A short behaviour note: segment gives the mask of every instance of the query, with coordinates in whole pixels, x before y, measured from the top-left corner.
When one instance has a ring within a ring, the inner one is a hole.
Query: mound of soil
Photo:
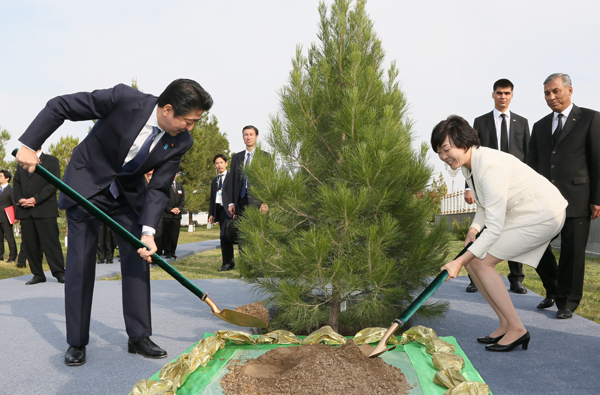
[[[230,367],[231,371],[222,378],[220,383],[226,395],[269,395],[296,394],[300,395],[323,394],[363,395],[368,394],[408,394],[411,388],[401,370],[391,366],[379,358],[367,358],[353,341],[349,340],[346,344],[339,347],[317,344],[275,348],[254,360],[249,361],[244,365]]]
[[[269,316],[268,312],[261,301],[256,303],[253,303],[236,308],[234,311],[254,316],[260,319],[264,322],[268,324]]]

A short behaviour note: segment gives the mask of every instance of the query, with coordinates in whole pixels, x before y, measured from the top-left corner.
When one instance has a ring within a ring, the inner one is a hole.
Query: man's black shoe
[[[466,291],[466,292],[473,293],[478,291],[477,286],[472,282],[467,286]]]
[[[521,282],[516,282],[518,283],[511,284],[510,287],[510,291],[511,291],[518,294],[527,294],[527,290],[526,289],[522,284]]]
[[[560,319],[568,319],[572,318],[573,314],[569,309],[558,309],[557,314],[557,318]]]
[[[108,259],[106,263],[108,264],[112,264],[113,263],[113,259]]]
[[[554,300],[551,298],[545,298],[537,305],[537,309],[545,309],[553,306],[554,304]]]
[[[163,358],[167,356],[167,352],[154,343],[148,336],[143,336],[145,337],[129,338],[128,345],[128,353],[139,354],[147,358],[151,358],[156,359]]]
[[[64,274],[60,274],[56,276],[56,278],[58,282],[64,284],[65,282],[65,278]]]
[[[233,270],[235,266],[231,264],[224,264],[217,270],[220,272],[226,271]]]
[[[39,283],[43,283],[47,281],[45,280],[47,279],[34,276],[32,279],[27,282],[26,281],[26,285],[34,285]]]
[[[26,264],[24,263],[18,263],[17,261],[16,267],[19,268],[25,268],[26,266]]]
[[[85,364],[86,360],[86,350],[85,346],[82,347],[70,346],[68,350],[65,355],[65,364],[68,366],[79,366]]]
[[[15,263],[15,260],[14,259],[10,259],[6,262],[10,264],[11,263]]]

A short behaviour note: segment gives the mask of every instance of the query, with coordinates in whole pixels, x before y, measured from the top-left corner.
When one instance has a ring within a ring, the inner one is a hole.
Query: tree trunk
[[[329,324],[336,333],[338,332],[339,326],[340,301],[336,298],[337,299],[332,299],[330,306],[330,311]]]

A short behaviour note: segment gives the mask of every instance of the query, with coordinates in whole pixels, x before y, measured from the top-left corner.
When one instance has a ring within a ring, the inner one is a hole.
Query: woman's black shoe
[[[503,338],[504,334],[497,337],[493,337],[487,336],[477,338],[477,340],[479,343],[488,344],[492,344],[496,343],[501,339]]]
[[[497,343],[488,345],[485,348],[490,351],[503,352],[508,352],[520,345],[522,345],[523,350],[527,350],[529,341],[530,341],[530,335],[528,331],[523,336],[512,343],[505,345],[501,345]]]

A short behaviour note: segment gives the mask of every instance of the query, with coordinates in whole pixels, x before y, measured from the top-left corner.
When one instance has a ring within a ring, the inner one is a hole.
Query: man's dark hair
[[[195,81],[188,79],[177,79],[168,85],[158,99],[158,106],[163,107],[169,103],[173,108],[175,117],[189,114],[193,111],[201,110],[202,112],[209,111],[213,104],[213,100],[209,93],[205,90]]]
[[[225,155],[223,154],[217,154],[213,159],[213,165],[216,161],[216,159],[221,158],[226,162],[227,162],[227,159]]]
[[[4,176],[7,180],[9,182],[10,182],[11,176],[10,172],[6,170],[0,170],[0,171]]]
[[[493,86],[493,92],[495,92],[497,88],[505,88],[510,87],[511,91],[514,91],[514,86],[512,82],[510,80],[506,79],[500,79],[496,81]]]
[[[246,130],[248,129],[252,129],[254,130],[256,135],[258,136],[259,135],[259,131],[258,130],[255,126],[251,125],[248,125],[244,127],[243,126],[242,133]]]
[[[466,150],[473,146],[480,147],[480,141],[477,133],[464,118],[456,115],[450,115],[447,119],[440,122],[434,128],[431,137],[431,147],[436,153],[448,136],[450,142],[457,148],[461,148]]]

